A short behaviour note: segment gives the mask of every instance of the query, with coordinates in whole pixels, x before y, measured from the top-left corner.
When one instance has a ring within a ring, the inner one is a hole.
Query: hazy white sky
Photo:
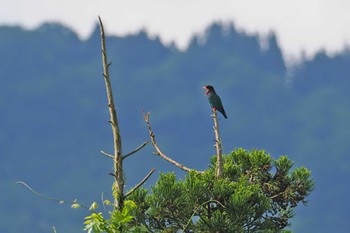
[[[88,37],[97,21],[98,14],[102,17],[107,33],[122,35],[144,28],[152,35],[159,35],[162,40],[167,43],[174,41],[182,48],[186,46],[193,33],[197,34],[203,31],[211,22],[220,20],[225,22],[232,21],[238,29],[253,33],[258,33],[264,35],[271,31],[276,33],[285,55],[296,55],[304,51],[309,55],[323,48],[330,52],[339,51],[346,45],[350,44],[350,0],[0,0],[0,25],[21,25],[27,28],[34,28],[46,21],[58,21],[63,23],[78,32],[82,38]]]

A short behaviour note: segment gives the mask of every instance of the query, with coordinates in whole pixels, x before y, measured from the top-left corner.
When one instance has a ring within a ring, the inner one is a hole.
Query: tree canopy
[[[136,203],[136,208],[131,212],[134,217],[131,225],[144,226],[151,232],[176,232],[180,230],[187,232],[283,232],[289,224],[292,217],[294,208],[300,203],[306,204],[308,195],[314,188],[314,183],[309,170],[303,167],[292,169],[293,162],[284,155],[275,160],[263,150],[247,150],[240,148],[223,157],[223,177],[218,179],[215,176],[215,169],[216,155],[211,159],[212,163],[204,173],[199,173],[195,171],[189,172],[184,179],[177,180],[175,173],[163,173],[151,190],[141,189],[132,194],[129,199]]]

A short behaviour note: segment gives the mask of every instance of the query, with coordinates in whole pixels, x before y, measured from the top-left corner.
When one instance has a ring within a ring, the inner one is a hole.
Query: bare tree
[[[113,185],[113,191],[115,208],[119,210],[123,209],[124,203],[125,198],[130,195],[146,181],[151,175],[155,170],[154,168],[147,174],[145,178],[128,192],[124,195],[125,180],[124,182],[123,160],[135,153],[147,145],[149,141],[144,142],[138,147],[134,150],[124,155],[122,153],[122,143],[120,131],[118,123],[118,119],[113,96],[109,73],[109,67],[112,63],[108,63],[106,47],[105,36],[103,24],[101,19],[99,16],[99,22],[101,39],[102,55],[103,71],[103,75],[105,82],[110,118],[109,122],[111,126],[113,135],[114,154],[112,155],[103,151],[101,153],[113,159],[114,163],[114,171],[110,174],[114,177],[115,181]]]

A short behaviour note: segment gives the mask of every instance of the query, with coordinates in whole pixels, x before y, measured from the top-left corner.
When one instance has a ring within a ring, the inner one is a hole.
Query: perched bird
[[[224,109],[220,98],[215,91],[216,90],[212,87],[214,86],[207,85],[202,88],[206,90],[206,93],[205,93],[208,97],[208,99],[209,103],[213,110],[216,110],[220,112],[226,119],[227,117],[227,116]]]

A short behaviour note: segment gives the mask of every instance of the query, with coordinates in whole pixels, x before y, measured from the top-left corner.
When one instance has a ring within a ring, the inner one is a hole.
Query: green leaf
[[[90,207],[89,209],[90,211],[94,210],[98,208],[98,204],[95,202],[93,202]]]
[[[71,208],[76,209],[81,207],[81,205],[77,203],[73,203],[71,206]]]
[[[109,200],[105,200],[104,199],[103,204],[109,206],[113,206],[113,203]]]

